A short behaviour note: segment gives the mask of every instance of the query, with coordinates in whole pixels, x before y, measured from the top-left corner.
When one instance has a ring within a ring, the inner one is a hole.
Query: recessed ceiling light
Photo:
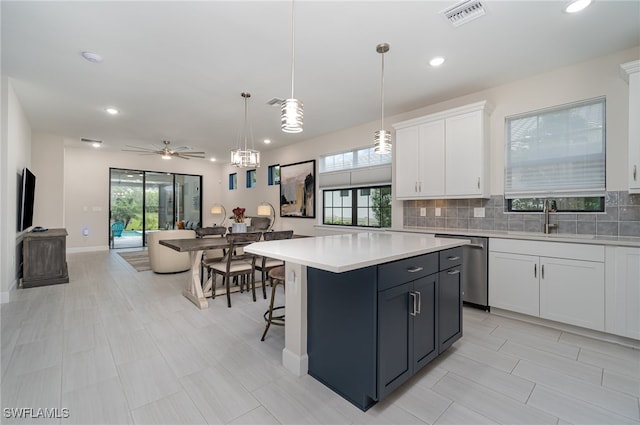
[[[429,63],[432,67],[437,67],[441,65],[445,62],[445,59],[442,57],[435,57],[431,59]]]
[[[108,114],[115,115],[119,114],[119,110],[118,110],[114,108],[106,108],[105,110]]]
[[[264,144],[270,144],[271,142],[271,140],[269,139],[264,139]]]
[[[83,57],[83,58],[90,62],[95,63],[99,63],[103,61],[103,59],[101,55],[92,52],[84,51],[85,52],[80,52]]]
[[[211,162],[215,162],[216,160],[216,158],[215,157],[211,157],[210,160]]]
[[[590,5],[592,1],[593,0],[574,0],[576,1],[572,1],[565,9],[565,12],[570,13],[575,13],[580,11],[584,9]]]

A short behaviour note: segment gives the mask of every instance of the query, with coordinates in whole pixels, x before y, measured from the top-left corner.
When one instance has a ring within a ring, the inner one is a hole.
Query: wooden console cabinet
[[[69,281],[66,259],[66,241],[67,233],[66,229],[50,229],[44,232],[29,232],[23,235],[23,270],[22,287],[27,288],[53,284],[68,283]]]

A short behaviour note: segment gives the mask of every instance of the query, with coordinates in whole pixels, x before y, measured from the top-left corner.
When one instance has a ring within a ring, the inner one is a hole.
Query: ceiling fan
[[[128,145],[126,146],[134,149],[123,149],[123,151],[136,152],[142,154],[161,154],[163,159],[171,159],[172,157],[176,157],[184,159],[197,158],[204,158],[205,152],[196,152],[190,151],[191,147],[184,146],[173,148],[169,147],[171,141],[163,140],[164,147],[147,148]]]

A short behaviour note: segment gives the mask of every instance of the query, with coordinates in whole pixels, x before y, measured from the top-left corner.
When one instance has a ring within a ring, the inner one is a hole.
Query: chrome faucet
[[[558,226],[558,224],[550,224],[550,212],[556,212],[556,206],[555,201],[550,201],[546,198],[543,205],[544,221],[544,228],[543,230],[545,234],[549,234],[552,229],[556,229]]]

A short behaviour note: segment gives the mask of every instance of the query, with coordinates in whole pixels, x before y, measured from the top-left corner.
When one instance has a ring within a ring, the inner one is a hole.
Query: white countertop
[[[450,239],[438,238],[414,233],[398,232],[363,232],[326,236],[257,242],[244,248],[246,252],[278,259],[337,273],[343,272],[414,256],[461,246],[470,243],[464,239]]]
[[[492,231],[473,229],[430,228],[416,227],[403,227],[403,228],[390,229],[395,232],[407,232],[421,234],[437,234],[450,235],[463,237],[482,237],[512,239],[531,240],[557,242],[603,245],[633,247],[640,247],[640,237],[603,236],[572,234],[548,234],[533,232],[499,231]]]

